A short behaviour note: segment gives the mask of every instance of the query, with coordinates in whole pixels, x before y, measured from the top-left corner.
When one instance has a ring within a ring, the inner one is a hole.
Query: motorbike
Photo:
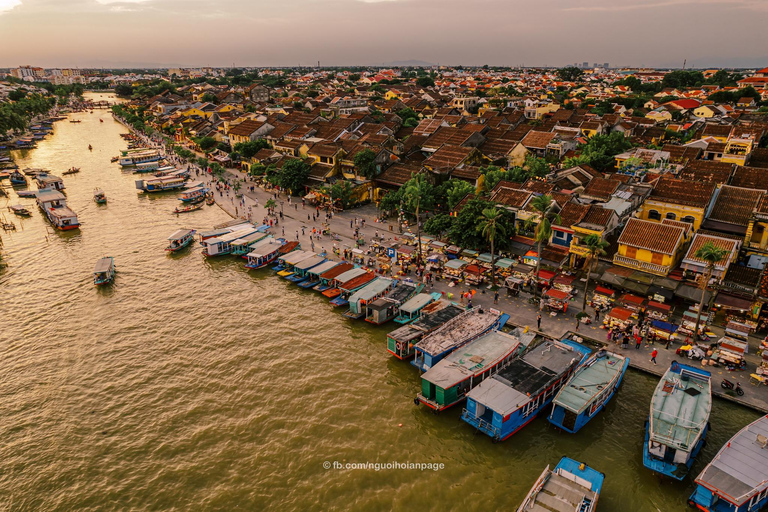
[[[724,389],[731,390],[735,391],[737,395],[741,396],[745,395],[743,390],[738,382],[734,383],[724,378],[720,386]]]

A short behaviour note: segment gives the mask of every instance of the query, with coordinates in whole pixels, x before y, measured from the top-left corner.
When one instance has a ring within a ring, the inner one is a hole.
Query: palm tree
[[[418,261],[417,266],[421,266],[422,259],[420,209],[422,206],[429,207],[433,198],[432,190],[432,186],[426,179],[424,174],[412,175],[412,178],[405,184],[404,199],[408,206],[414,210],[417,224],[418,244]]]
[[[541,260],[541,250],[543,242],[548,242],[552,234],[552,222],[558,223],[561,222],[560,217],[555,209],[557,205],[551,195],[543,195],[535,197],[532,201],[531,205],[538,219],[538,223],[535,228],[534,233],[534,239],[537,243],[537,252],[536,281],[534,285],[534,300],[537,300]],[[534,215],[525,223],[530,227],[534,221]]]
[[[491,257],[491,267],[492,289],[496,290],[495,268],[494,261],[495,239],[497,234],[501,235],[505,235],[505,226],[500,223],[502,212],[494,207],[483,209],[481,221],[477,228],[490,243]]]
[[[584,289],[584,295],[582,308],[582,312],[586,311],[587,294],[590,278],[590,274],[599,256],[607,254],[605,250],[609,244],[601,239],[601,237],[595,234],[590,234],[583,238],[580,245],[587,250],[587,259],[585,263],[585,267],[587,270],[586,277],[586,281]]]
[[[694,339],[698,338],[699,327],[707,286],[711,278],[717,264],[725,259],[729,252],[726,248],[719,247],[709,240],[701,246],[695,253],[695,257],[706,262],[706,278],[702,280],[701,286],[702,288],[701,297],[697,313],[694,334]]]

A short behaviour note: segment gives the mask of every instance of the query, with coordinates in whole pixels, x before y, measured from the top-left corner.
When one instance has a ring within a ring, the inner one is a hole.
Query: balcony
[[[583,246],[576,244],[574,239],[570,245],[570,253],[582,257],[589,257],[589,249]]]
[[[660,265],[637,260],[616,254],[613,260],[614,264],[638,270],[656,275],[667,276],[671,270],[671,266]]]

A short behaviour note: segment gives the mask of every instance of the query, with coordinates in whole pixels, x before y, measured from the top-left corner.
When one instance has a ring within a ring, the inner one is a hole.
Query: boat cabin
[[[314,253],[314,256],[303,260],[294,265],[293,270],[293,274],[286,277],[287,280],[296,283],[301,283],[309,279],[308,271],[320,265],[326,261],[325,257]]]
[[[251,269],[259,269],[273,262],[278,256],[283,245],[283,242],[272,237],[268,237],[250,247],[251,251],[246,256],[247,262],[245,267]]]
[[[94,270],[94,285],[100,285],[107,284],[113,280],[115,271],[114,265],[114,261],[112,257],[104,257],[97,261]]]
[[[35,179],[39,191],[50,190],[63,191],[65,188],[65,186],[62,178],[53,175],[47,174],[37,175]]]
[[[407,359],[414,355],[414,346],[425,336],[465,311],[463,307],[446,300],[439,300],[424,307],[420,318],[414,322],[403,326],[387,334],[387,351],[399,359]]]
[[[306,272],[307,279],[302,282],[298,283],[301,288],[312,288],[320,284],[320,275],[336,267],[342,263],[330,260],[327,260],[320,264],[308,269]]]
[[[252,246],[271,235],[267,233],[259,231],[255,232],[235,240],[230,244],[231,250],[231,254],[243,257],[245,258],[250,251]]]
[[[347,262],[342,262],[330,268],[322,273],[318,272],[319,283],[313,289],[319,292],[324,292],[332,288],[332,284],[335,279],[345,273],[355,268],[355,265]]]
[[[362,318],[365,314],[366,306],[391,290],[395,282],[392,278],[380,277],[370,282],[350,295],[348,300],[349,308],[344,314],[345,317],[355,319]]]
[[[395,287],[387,294],[367,304],[365,310],[365,320],[376,325],[380,325],[394,318],[399,310],[400,306],[406,302],[423,288],[424,284],[416,284],[410,281],[399,281]]]
[[[421,315],[425,307],[435,300],[433,294],[424,293],[420,293],[409,300],[398,309],[397,315],[394,319],[395,322],[404,325],[412,322],[418,319]]]
[[[247,236],[259,232],[253,225],[248,224],[246,225],[241,225],[239,229],[215,238],[208,239],[202,242],[203,248],[203,254],[207,257],[211,257],[230,254],[233,242]]]
[[[193,241],[196,231],[192,229],[179,229],[168,237],[169,245],[165,250],[173,252],[185,247]]]

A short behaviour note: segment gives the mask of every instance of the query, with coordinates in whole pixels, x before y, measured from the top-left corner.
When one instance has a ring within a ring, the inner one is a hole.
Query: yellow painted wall
[[[703,220],[704,214],[704,209],[700,208],[689,207],[668,203],[663,203],[655,201],[646,200],[641,209],[638,216],[640,219],[649,220],[656,222],[661,222],[661,220],[656,220],[649,218],[649,211],[654,210],[659,212],[663,221],[668,213],[675,213],[675,220],[681,221],[683,217],[690,216],[694,217],[693,228],[696,231],[700,226]]]

